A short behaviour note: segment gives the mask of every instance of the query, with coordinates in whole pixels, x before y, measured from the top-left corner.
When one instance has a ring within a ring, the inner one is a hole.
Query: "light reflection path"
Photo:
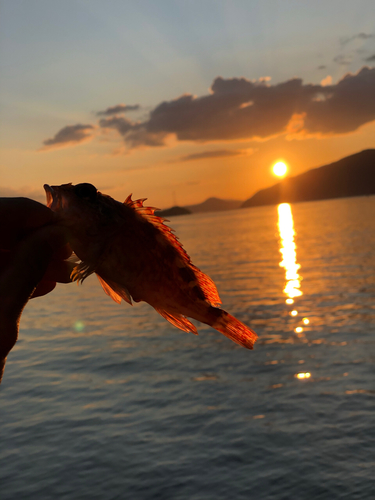
[[[294,239],[295,235],[293,217],[290,204],[283,203],[278,206],[278,226],[280,238],[280,252],[282,256],[282,261],[278,264],[285,269],[285,277],[286,283],[283,291],[287,297],[286,304],[294,304],[295,298],[301,296],[303,293],[301,289],[301,278],[298,272],[301,266],[297,263],[296,244]],[[294,330],[295,335],[303,342],[307,342],[302,326],[296,326]],[[298,317],[298,311],[294,308],[289,314],[293,317]],[[309,324],[309,319],[305,317],[301,321],[305,325]],[[310,372],[303,377],[296,375],[298,379],[310,377]]]
[[[287,302],[288,304],[293,303],[294,298],[302,295],[301,286],[301,280],[298,271],[301,266],[297,263],[296,248],[294,237],[295,233],[292,213],[290,204],[286,203],[278,204],[278,226],[280,237],[281,246],[280,251],[282,255],[282,261],[279,263],[280,267],[285,267],[285,274],[286,284],[283,292],[288,296]]]

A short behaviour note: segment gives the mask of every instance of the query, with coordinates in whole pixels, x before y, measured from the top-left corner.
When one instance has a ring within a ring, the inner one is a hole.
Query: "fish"
[[[123,300],[128,303],[144,301],[150,305],[164,318],[173,325],[183,331],[198,334],[196,326],[187,318],[193,319],[209,325],[236,343],[251,350],[258,336],[255,332],[220,307],[221,301],[216,287],[213,281],[192,263],[190,258],[172,229],[167,225],[165,220],[155,214],[155,208],[143,205],[147,198],[134,200],[130,194],[122,203],[99,191],[91,183],[82,183],[75,185],[69,183],[58,186],[44,185],[48,207],[55,213],[60,224],[66,228],[69,244],[79,260],[72,272],[71,279],[80,283],[95,272],[105,293],[118,303]]]

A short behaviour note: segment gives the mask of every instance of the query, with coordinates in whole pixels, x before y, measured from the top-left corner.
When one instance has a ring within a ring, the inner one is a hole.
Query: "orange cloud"
[[[329,75],[327,75],[327,77],[321,80],[320,84],[324,87],[332,84],[332,77]]]

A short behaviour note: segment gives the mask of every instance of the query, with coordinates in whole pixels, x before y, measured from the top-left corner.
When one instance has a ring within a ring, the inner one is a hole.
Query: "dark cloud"
[[[362,32],[362,33],[357,34],[350,37],[345,37],[340,40],[341,45],[345,45],[357,39],[364,40],[375,37],[375,35],[373,34],[367,34]]]
[[[106,110],[97,112],[97,116],[109,116],[124,113],[131,111],[135,111],[139,109],[140,109],[140,105],[136,104],[137,105],[130,105],[120,104],[112,107],[108,107]]]
[[[204,142],[220,140],[234,140],[246,138],[265,137],[278,133],[284,128],[293,114],[296,98],[298,102],[302,87],[302,80],[296,79],[271,87],[264,82],[252,82],[243,78],[225,79],[219,77],[213,83],[210,94],[197,98],[191,95],[185,95],[175,100],[164,102],[151,111],[149,118],[143,125],[148,133],[159,133],[174,134],[178,140],[188,140],[198,142]]]
[[[117,130],[129,147],[134,148],[142,146],[163,146],[167,134],[163,131],[155,132],[148,132],[142,123],[133,122],[127,118],[114,116],[110,118],[102,119],[99,122],[100,127],[104,129],[109,128]]]
[[[210,94],[200,97],[185,95],[171,101],[163,102],[150,113],[149,119],[141,125],[146,134],[162,133],[175,135],[177,139],[204,142],[222,140],[259,139],[290,132],[332,134],[353,131],[365,123],[375,120],[375,68],[364,67],[356,74],[348,74],[335,85],[321,85],[303,84],[302,80],[296,78],[274,85],[263,82],[254,82],[241,78],[225,79],[218,77],[213,83]],[[133,142],[137,131],[132,129]]]
[[[356,74],[348,74],[335,85],[323,87],[326,91],[324,98],[315,100],[313,99],[308,102],[304,110],[306,114],[304,125],[305,130],[312,133],[329,134],[336,134],[352,132],[358,129],[361,125],[375,120],[375,68],[370,68],[364,67]]]
[[[99,122],[100,127],[105,128],[109,128],[117,130],[120,134],[120,135],[125,136],[133,127],[134,126],[132,122],[128,119],[123,117],[119,117],[115,116],[115,117],[101,119]]]
[[[316,69],[321,70],[326,69],[326,66],[325,65],[321,65]]]
[[[214,151],[207,151],[199,153],[188,155],[182,157],[178,160],[184,162],[204,159],[219,158],[226,157],[230,157],[243,156],[247,154],[252,151],[242,150],[216,150]]]
[[[101,119],[99,123],[101,130],[114,129],[121,135],[127,148],[165,145],[169,135],[180,141],[191,141],[197,143],[217,141],[260,140],[283,134],[292,137],[297,136],[338,134],[356,131],[361,125],[375,120],[375,68],[364,67],[356,74],[346,74],[337,84],[332,84],[328,78],[324,79],[320,85],[304,84],[301,79],[295,78],[273,85],[266,79],[259,81],[251,81],[244,78],[225,79],[221,77],[215,79],[208,94],[198,97],[188,94],[169,101],[165,101],[156,106],[144,121],[132,121],[125,117],[115,116]],[[64,142],[69,137],[87,133],[91,126],[75,126],[82,128],[67,127],[58,133],[55,138],[46,141],[45,145]]]
[[[48,149],[56,147],[61,147],[65,145],[71,144],[78,144],[91,138],[94,127],[90,125],[77,124],[72,126],[67,126],[61,129],[53,138],[47,139],[44,142],[43,140],[44,148],[41,149]]]
[[[370,62],[371,62],[375,61],[375,54],[371,56],[370,56],[365,59],[365,61]]]

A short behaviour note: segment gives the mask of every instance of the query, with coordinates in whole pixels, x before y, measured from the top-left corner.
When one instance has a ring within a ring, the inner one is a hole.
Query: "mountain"
[[[184,207],[175,206],[168,209],[163,210],[159,210],[155,212],[155,215],[163,217],[173,216],[180,215],[187,215],[192,213],[191,211]]]
[[[240,208],[243,202],[238,200],[228,200],[212,197],[199,204],[184,207],[194,213],[230,210]]]
[[[259,191],[243,203],[241,208],[265,205],[278,204],[284,202],[298,202],[375,194],[375,149],[369,149],[344,158],[336,162],[310,170],[294,177],[287,178],[271,187]]]

